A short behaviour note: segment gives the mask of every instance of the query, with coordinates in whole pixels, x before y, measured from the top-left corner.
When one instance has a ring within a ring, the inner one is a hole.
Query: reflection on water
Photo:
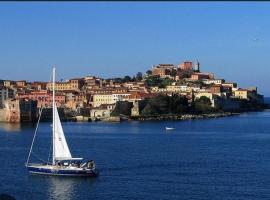
[[[76,180],[68,178],[62,177],[49,177],[50,187],[47,189],[49,190],[48,193],[50,195],[50,199],[64,199],[68,200],[71,199],[75,192],[74,189],[76,182]]]
[[[21,124],[19,123],[0,123],[0,129],[3,129],[8,132],[12,132],[16,131],[17,132],[21,131]]]
[[[69,200],[74,199],[80,195],[81,191],[76,191],[76,185],[83,185],[88,186],[93,184],[95,180],[95,179],[87,177],[65,177],[49,176],[49,184],[48,193],[50,198],[49,199]]]

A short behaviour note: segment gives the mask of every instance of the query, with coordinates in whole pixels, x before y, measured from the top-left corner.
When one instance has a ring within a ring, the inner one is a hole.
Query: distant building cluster
[[[250,101],[263,102],[263,96],[258,94],[256,86],[244,89],[238,87],[237,83],[233,82],[228,82],[223,79],[216,79],[213,73],[201,72],[201,67],[199,62],[185,61],[177,65],[171,64],[161,64],[155,65],[140,77],[131,79],[127,78],[118,78],[105,79],[93,76],[87,76],[79,78],[73,78],[65,81],[57,82],[55,86],[56,94],[56,102],[58,106],[75,112],[77,116],[82,115],[82,111],[87,110],[86,114],[93,119],[97,118],[101,119],[110,117],[111,113],[114,109],[117,102],[122,101],[132,102],[133,106],[131,114],[135,116],[140,114],[140,102],[149,98],[153,98],[160,93],[168,95],[177,94],[184,96],[191,102],[203,96],[210,99],[213,107],[218,106],[222,106],[228,109],[236,108],[238,105],[235,100],[245,100]],[[36,108],[47,107],[51,107],[52,101],[52,83],[48,82],[28,82],[24,80],[15,81],[13,80],[0,80],[0,121],[8,121],[12,122],[27,121],[32,121],[38,113]],[[148,82],[154,79],[169,80],[167,85],[160,86],[158,85],[149,85]]]

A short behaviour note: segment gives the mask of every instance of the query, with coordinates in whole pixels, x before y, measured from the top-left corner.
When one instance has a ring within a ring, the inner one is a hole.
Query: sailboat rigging
[[[71,153],[68,146],[64,133],[61,123],[55,100],[55,68],[53,68],[53,89],[52,108],[53,112],[52,135],[52,158],[51,163],[47,162],[39,163],[29,163],[30,158],[32,151],[33,146],[37,133],[41,115],[40,113],[33,139],[27,160],[26,164],[25,164],[28,169],[29,173],[40,174],[52,175],[71,176],[87,176],[94,177],[98,176],[98,171],[93,160],[83,163],[83,158],[76,158],[72,157]],[[41,111],[42,113],[42,108]]]

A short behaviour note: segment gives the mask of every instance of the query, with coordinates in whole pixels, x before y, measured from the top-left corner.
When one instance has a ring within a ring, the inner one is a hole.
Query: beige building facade
[[[123,100],[131,94],[128,93],[116,93],[112,94],[97,94],[93,95],[93,101],[92,106],[94,107],[98,107],[103,104],[114,104],[118,101],[122,101]]]

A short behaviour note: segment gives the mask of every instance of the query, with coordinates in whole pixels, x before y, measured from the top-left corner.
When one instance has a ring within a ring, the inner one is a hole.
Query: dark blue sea
[[[63,123],[64,131],[73,156],[77,157],[81,156],[87,159],[94,159],[101,175],[97,178],[76,178],[54,177],[39,175],[29,175],[24,165],[31,143],[34,131],[34,126],[30,125],[0,124],[0,193],[8,194],[18,199],[79,199],[114,200],[130,199],[147,200],[151,199],[190,200],[243,200],[270,199],[270,111],[247,113],[236,116],[204,120],[151,122],[95,123]],[[47,160],[51,140],[50,123],[41,123],[34,147],[32,161],[39,159]],[[171,126],[177,128],[172,131],[166,131],[165,126]]]
[[[264,101],[266,104],[270,104],[270,97],[266,97],[265,96]]]

